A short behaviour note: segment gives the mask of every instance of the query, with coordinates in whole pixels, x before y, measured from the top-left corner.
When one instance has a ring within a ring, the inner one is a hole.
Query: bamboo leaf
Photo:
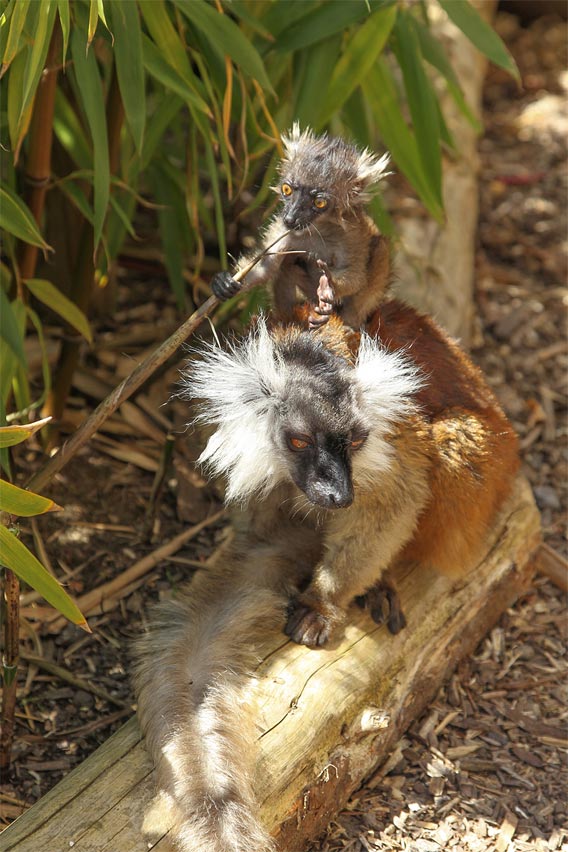
[[[440,132],[438,118],[437,99],[423,66],[419,43],[408,13],[399,10],[393,32],[395,37],[394,50],[402,71],[406,95],[414,128],[415,138],[419,141],[418,152],[422,165],[422,175],[438,204],[442,208]]]
[[[3,288],[0,288],[0,336],[10,348],[22,366],[26,366],[26,359],[23,344],[23,334],[13,310],[10,302]]]
[[[421,51],[425,60],[443,75],[450,93],[461,112],[475,130],[480,133],[483,125],[474,114],[467,103],[458,79],[440,41],[434,37],[428,27],[416,18],[412,18],[412,22],[418,36]]]
[[[113,30],[115,39],[114,48],[118,80],[127,122],[138,152],[142,152],[146,114],[145,82],[140,21],[136,3],[114,3],[111,8]]]
[[[158,220],[161,240],[164,253],[164,258],[170,284],[179,308],[183,308],[185,300],[185,282],[183,276],[183,270],[184,262],[182,250],[182,241],[180,237],[177,208],[177,200],[178,190],[163,170],[157,167],[153,172],[153,186],[155,195],[161,206],[158,210]]]
[[[0,524],[0,558],[1,564],[10,569],[22,580],[42,595],[45,600],[72,622],[81,626],[86,626],[86,620],[74,602],[58,582],[23,544],[19,539],[4,526]]]
[[[90,0],[88,28],[87,43],[87,50],[90,46],[95,34],[98,23],[99,15],[98,4],[97,0]]]
[[[363,83],[364,95],[380,131],[382,138],[397,164],[415,188],[431,213],[439,221],[443,221],[443,211],[439,202],[433,194],[428,183],[424,177],[416,140],[406,123],[403,117],[398,100],[395,86],[387,66],[383,58],[380,56]]]
[[[39,247],[45,250],[53,250],[42,237],[30,210],[14,192],[5,185],[0,187],[0,228],[12,234],[22,241]]]
[[[86,169],[92,166],[92,156],[88,140],[78,115],[69,102],[59,86],[55,96],[55,109],[53,125],[55,135],[77,166]]]
[[[265,89],[274,94],[273,88],[261,58],[256,49],[245,36],[234,21],[226,15],[219,12],[203,0],[174,0],[176,6],[180,9],[190,22],[202,32],[210,42],[213,47],[228,55],[242,71],[258,81]]]
[[[179,95],[189,107],[193,107],[211,117],[211,112],[206,102],[197,92],[191,80],[183,76],[169,63],[164,58],[162,53],[148,37],[143,35],[142,39],[144,64],[148,72],[169,91]]]
[[[70,21],[69,0],[58,0],[58,10],[62,34],[62,64],[65,64],[68,46],[70,29]]]
[[[0,480],[0,510],[19,517],[31,517],[54,511],[59,511],[63,508],[59,506],[52,500],[18,487],[4,480]]]
[[[75,27],[71,37],[71,48],[79,93],[89,127],[93,146],[94,192],[94,251],[96,251],[101,238],[104,221],[107,211],[110,189],[110,172],[105,107],[101,81],[95,57],[91,51],[85,53],[85,34]]]
[[[0,77],[2,77],[14,59],[20,47],[20,41],[31,0],[20,0],[15,5],[11,17],[6,45],[2,59],[2,65],[0,71]]]
[[[312,126],[318,131],[323,123],[318,119],[322,103],[322,82],[329,73],[329,69],[333,67],[340,52],[341,34],[336,34],[313,46],[302,51],[299,58],[303,64],[303,74],[298,75],[294,110],[293,114],[301,126]]]
[[[92,342],[92,333],[87,319],[82,311],[52,283],[46,280],[38,279],[29,279],[24,282],[26,286],[36,298],[64,319],[90,342]]]
[[[397,17],[397,7],[393,5],[378,9],[356,30],[350,41],[345,47],[338,61],[335,65],[316,127],[325,125],[334,113],[340,109],[351,94],[365,77],[384,47]]]
[[[42,367],[43,391],[39,399],[34,402],[34,408],[37,408],[43,404],[51,388],[51,373],[48,354],[45,341],[42,324],[35,311],[28,305],[25,307],[26,313],[33,325],[37,334],[42,356]]]
[[[314,44],[342,31],[347,27],[369,16],[372,11],[385,4],[380,0],[335,0],[315,7],[313,2],[306,3],[307,13],[287,26],[279,33],[274,49],[278,52],[285,52],[296,51]],[[288,4],[282,4],[284,15]]]
[[[450,19],[483,54],[495,64],[504,69],[520,83],[520,76],[518,68],[513,58],[498,35],[490,25],[484,21],[475,8],[466,0],[439,0],[440,4]]]
[[[229,10],[233,13],[254,31],[270,42],[274,42],[274,37],[268,28],[262,24],[253,5],[252,10],[248,9],[246,3],[241,0],[229,0],[228,5]]]
[[[0,333],[0,409],[4,409],[13,385],[14,380],[21,366],[21,362],[18,357]],[[7,319],[10,323],[10,328],[15,328],[20,339],[23,341],[25,332],[26,312],[25,307],[22,301],[17,299],[10,306],[14,321]],[[0,328],[1,326],[2,318],[6,316],[6,311],[0,308]],[[0,293],[0,300],[5,297],[5,293]]]
[[[31,437],[53,419],[49,416],[29,424],[2,426],[0,428],[0,447],[2,448],[19,444]]]

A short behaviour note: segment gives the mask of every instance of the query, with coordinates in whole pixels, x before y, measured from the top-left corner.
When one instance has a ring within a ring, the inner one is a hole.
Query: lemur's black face
[[[351,455],[364,444],[366,436],[363,431],[350,430],[347,434],[332,434],[318,431],[309,433],[287,432],[285,436],[288,449],[290,453],[290,474],[295,483],[312,504],[328,509],[346,508],[352,504],[354,495],[352,478]]]
[[[357,393],[354,387],[352,373],[343,360],[318,345],[307,334],[295,340],[293,346],[281,350],[289,371],[289,378],[280,403],[276,442],[279,447],[280,457],[284,459],[291,479],[312,504],[328,509],[345,508],[353,503],[352,457],[363,445],[367,437],[368,428],[361,412]]]
[[[322,190],[303,185],[296,185],[285,181],[281,184],[280,191],[284,203],[283,218],[283,223],[288,228],[299,230],[306,228],[320,216],[330,211],[332,204],[332,198]]]

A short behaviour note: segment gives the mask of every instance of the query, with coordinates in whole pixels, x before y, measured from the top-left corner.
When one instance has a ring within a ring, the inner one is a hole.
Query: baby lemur
[[[295,123],[290,135],[283,137],[285,156],[279,166],[280,184],[275,188],[283,202],[263,235],[261,249],[277,244],[249,271],[243,282],[237,282],[229,272],[218,273],[212,280],[212,291],[221,301],[234,295],[244,283],[249,286],[271,282],[273,310],[277,318],[289,320],[300,293],[314,305],[309,323],[314,326],[324,321],[334,309],[348,325],[358,329],[378,305],[389,282],[390,260],[388,243],[365,210],[372,187],[385,176],[388,154],[380,158],[341,139],[325,135],[315,136],[311,130],[301,131]],[[234,274],[241,272],[249,263],[252,256],[242,256],[237,263]]]
[[[166,808],[177,848],[183,852],[266,852],[273,847],[257,816],[254,767],[255,720],[251,695],[256,648],[269,631],[284,630],[295,642],[322,646],[345,618],[351,601],[388,577],[390,566],[407,559],[453,574],[471,570],[482,553],[486,529],[507,496],[518,464],[516,436],[476,368],[431,320],[397,303],[386,303],[374,319],[374,336],[349,333],[336,317],[313,333],[296,324],[269,329],[262,317],[248,337],[224,350],[212,346],[191,368],[186,379],[188,396],[202,398],[201,418],[216,427],[200,459],[210,473],[227,478],[227,501],[235,507],[233,543],[177,599],[157,605],[151,631],[137,643],[136,680],[139,718],[157,769],[162,808]]]

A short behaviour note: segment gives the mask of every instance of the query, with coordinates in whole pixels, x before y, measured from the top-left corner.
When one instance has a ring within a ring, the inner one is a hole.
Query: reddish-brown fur
[[[430,479],[432,498],[421,516],[415,536],[404,550],[401,558],[429,564],[441,572],[455,575],[470,567],[484,541],[485,533],[495,514],[508,495],[519,464],[517,437],[480,371],[454,341],[429,317],[394,299],[383,304],[369,321],[366,331],[380,339],[390,351],[402,350],[421,367],[428,380],[417,396],[423,418],[430,426],[433,460]]]

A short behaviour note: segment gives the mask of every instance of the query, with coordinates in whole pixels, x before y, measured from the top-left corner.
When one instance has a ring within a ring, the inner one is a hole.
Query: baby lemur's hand
[[[311,330],[322,326],[327,322],[333,311],[335,297],[333,277],[326,262],[320,259],[316,259],[316,264],[322,271],[319,281],[319,285],[317,290],[318,304],[310,315],[309,320],[309,326]]]
[[[214,296],[221,301],[225,301],[238,293],[241,288],[241,283],[234,278],[231,273],[225,270],[215,274],[211,280],[211,289]]]

